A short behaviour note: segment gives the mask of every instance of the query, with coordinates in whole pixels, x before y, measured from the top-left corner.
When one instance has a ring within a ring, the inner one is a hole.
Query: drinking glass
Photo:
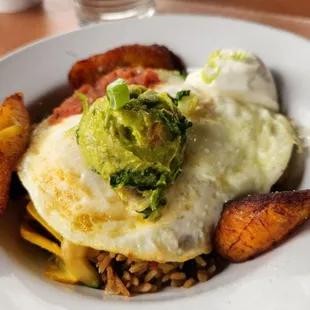
[[[151,17],[155,12],[155,0],[74,0],[76,12],[78,18],[81,25],[86,25],[92,23],[97,23],[103,21],[107,21],[124,19],[134,17],[142,18],[147,17]]]

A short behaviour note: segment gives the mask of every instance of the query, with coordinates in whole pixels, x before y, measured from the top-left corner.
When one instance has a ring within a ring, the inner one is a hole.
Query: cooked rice
[[[167,286],[189,288],[199,282],[206,282],[213,276],[216,271],[216,267],[213,258],[209,255],[201,255],[184,263],[180,263],[174,262],[166,263],[148,262],[133,258],[129,258],[122,254],[118,254],[102,251],[98,253],[94,251],[90,257],[90,261],[94,262],[101,277],[103,283],[102,288],[108,292],[128,296],[132,294],[151,293],[155,292]]]
[[[186,280],[186,274],[183,272],[174,272],[170,275],[170,279],[173,280]]]
[[[207,271],[205,270],[198,270],[197,274],[197,278],[199,282],[204,282],[208,281],[209,277]]]
[[[174,287],[180,287],[184,284],[184,280],[171,280],[171,286]]]
[[[196,284],[197,282],[194,278],[190,278],[186,280],[183,286],[185,287],[183,288],[189,288]]]

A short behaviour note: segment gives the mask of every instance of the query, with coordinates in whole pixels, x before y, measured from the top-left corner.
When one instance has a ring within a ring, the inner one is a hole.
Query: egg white
[[[34,132],[29,149],[23,157],[18,168],[19,177],[27,190],[39,214],[65,239],[74,243],[98,249],[130,255],[142,259],[162,262],[171,261],[181,262],[211,251],[211,234],[218,220],[224,203],[238,196],[255,192],[268,192],[272,186],[281,176],[289,161],[295,141],[292,126],[284,116],[259,106],[240,103],[228,98],[215,97],[208,102],[203,101],[197,105],[195,114],[190,116],[194,124],[188,131],[188,142],[183,170],[175,183],[166,190],[167,205],[163,209],[162,217],[156,222],[142,219],[141,215],[129,209],[113,190],[94,172],[88,169],[83,160],[77,143],[75,130],[82,115],[71,116],[56,125],[50,125],[47,120],[43,121]]]

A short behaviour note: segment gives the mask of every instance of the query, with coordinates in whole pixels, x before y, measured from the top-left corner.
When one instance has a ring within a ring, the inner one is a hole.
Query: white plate
[[[126,43],[165,44],[184,59],[188,67],[199,67],[203,65],[209,52],[216,47],[236,47],[248,49],[260,56],[273,71],[279,83],[284,110],[294,119],[305,126],[309,123],[310,115],[310,44],[306,40],[272,28],[246,22],[216,17],[184,16],[157,16],[149,20],[133,20],[81,29],[77,31],[42,41],[14,53],[0,61],[0,100],[17,91],[24,92],[27,104],[36,118],[51,111],[52,105],[57,105],[63,96],[70,93],[66,86],[68,70],[75,61]],[[309,225],[304,226],[298,234],[274,250],[250,262],[230,266],[210,281],[187,290],[183,289],[168,289],[162,292],[128,299],[112,296],[106,297],[102,291],[79,286],[64,285],[45,279],[42,273],[46,257],[41,251],[21,242],[18,236],[18,204],[11,204],[0,223],[0,310],[42,309],[46,310],[85,309],[129,310],[172,309],[208,309],[253,310],[270,309],[289,310],[293,309],[310,310],[310,234]],[[309,158],[306,158],[303,178],[299,188],[310,188],[310,173]]]

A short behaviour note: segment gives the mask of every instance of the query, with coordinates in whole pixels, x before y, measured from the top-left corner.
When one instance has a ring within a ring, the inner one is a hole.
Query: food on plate
[[[154,292],[168,285],[188,287],[207,280],[215,273],[216,268],[212,253],[214,229],[219,221],[230,221],[223,212],[220,220],[222,208],[226,202],[251,193],[266,194],[281,177],[288,165],[298,139],[291,121],[278,112],[277,94],[271,74],[259,59],[246,51],[222,50],[212,53],[205,67],[184,78],[179,64],[171,52],[162,48],[135,46],[116,49],[100,56],[95,56],[74,66],[70,74],[71,83],[79,89],[54,110],[53,114],[38,125],[32,135],[29,146],[18,166],[18,174],[31,199],[21,228],[22,237],[54,254],[45,273],[50,278],[67,283],[80,283],[127,296],[138,293]],[[223,233],[220,237],[224,245],[229,244],[228,235]],[[239,231],[243,224],[234,220],[235,232]],[[271,213],[267,213],[264,220],[269,220]],[[278,240],[277,236],[270,234],[271,239]]]
[[[88,247],[77,245],[70,242],[66,240],[62,240],[61,245],[61,257],[64,263],[64,269],[74,276],[78,281],[83,283],[90,287],[99,288],[101,283],[100,275],[97,271],[95,267],[91,263],[87,255],[88,253]]]
[[[233,262],[241,262],[254,257],[270,249],[283,239],[297,227],[303,224],[308,218],[310,214],[310,190],[300,190],[302,191],[282,192],[269,193],[264,195],[251,195],[243,199],[231,201],[224,208],[222,215],[215,232],[215,249],[224,257]]]
[[[2,215],[6,207],[9,196],[9,190],[11,178],[12,171],[11,170],[11,166],[9,160],[5,157],[3,153],[0,153],[0,172],[1,170],[0,177],[0,216]]]
[[[23,93],[17,93],[13,95],[5,99],[5,100],[0,108],[0,150],[9,160],[13,166],[17,163],[16,162],[24,151],[27,145],[29,139],[30,127],[30,122],[28,113],[24,105]]]
[[[144,86],[151,89],[155,89],[164,85],[167,85],[168,89],[175,91],[180,88],[184,81],[184,77],[180,72],[158,69],[147,68],[145,69],[139,67],[135,68],[119,68],[99,78],[99,79],[93,86],[89,85],[83,85],[70,97],[63,102],[59,107],[55,108],[52,115],[49,119],[50,123],[62,122],[60,121],[68,116],[82,113],[82,103],[78,95],[80,92],[86,96],[89,106],[97,99],[105,96],[107,85],[119,78],[124,79],[129,85],[134,84]]]
[[[169,70],[176,70],[180,72],[185,72],[185,68],[181,60],[177,56],[164,46],[156,45],[147,46],[135,44],[133,45],[122,46],[108,51],[103,54],[93,56],[87,59],[79,61],[73,65],[69,73],[69,82],[74,89],[77,89],[84,84],[94,85],[100,77],[120,67],[126,67],[159,68]]]
[[[208,94],[220,95],[233,98],[238,101],[262,105],[270,109],[277,111],[279,110],[278,96],[274,80],[271,73],[261,60],[256,56],[244,50],[218,49],[209,55],[207,62],[203,68],[188,75],[187,79],[187,83],[198,89],[202,92]]]
[[[34,207],[33,203],[29,202],[27,206],[27,214],[20,228],[20,233],[23,238],[24,239],[58,256],[62,255],[61,254],[61,250],[58,242],[61,242],[61,237],[38,213]],[[38,227],[37,223],[40,223],[41,227],[44,228],[45,234],[41,234],[42,230],[37,231]],[[48,237],[53,236],[54,241]]]
[[[20,233],[23,239],[27,240],[33,244],[38,246],[58,256],[60,256],[61,252],[60,248],[57,243],[54,242],[38,233],[29,225],[25,222],[23,222],[20,228]]]
[[[96,250],[89,248],[85,254],[85,247],[79,247],[72,244],[68,247],[66,243],[60,247],[61,240],[36,212],[31,201],[27,206],[27,212],[25,216],[24,222],[21,227],[21,235],[28,241],[45,249],[54,255],[48,262],[45,272],[45,276],[60,282],[72,284],[77,284],[81,283],[83,274],[90,278],[88,279],[84,278],[83,283],[92,287],[100,287],[98,280],[98,276],[86,268],[86,272],[81,272],[85,265],[86,256],[90,262],[95,265],[101,278],[101,285],[107,291],[126,296],[133,294],[140,293],[155,292],[168,285],[176,287],[182,286],[188,288],[199,282],[204,282],[209,280],[214,275],[216,268],[212,256],[201,255],[184,263],[160,263],[153,261],[143,261],[130,256],[130,258],[122,254]],[[23,231],[25,223],[33,229],[41,231],[41,238],[46,240],[39,244],[37,241],[38,232],[34,236],[30,234],[25,238]],[[55,245],[46,244],[46,241],[52,237],[58,246],[55,252]],[[72,271],[72,263],[77,262],[78,272]],[[65,250],[67,253],[66,263],[64,263],[63,254]],[[76,251],[84,252],[84,255],[76,255]],[[45,235],[50,232],[49,238]],[[44,234],[43,227],[46,229]]]
[[[17,93],[5,99],[0,109],[0,217],[2,214],[6,206],[8,199],[9,188],[11,179],[12,171],[15,167],[17,161],[24,151],[27,145],[29,137],[30,122],[28,113],[24,105],[22,93]]]
[[[62,260],[57,257],[52,257],[48,262],[48,263],[45,270],[45,276],[53,280],[64,283],[71,284],[78,284],[79,280],[74,276],[66,269]]]
[[[173,183],[181,171],[181,166],[183,161],[187,138],[186,131],[191,125],[179,110],[167,93],[157,93],[142,86],[134,86],[128,87],[124,80],[119,79],[109,85],[107,89],[107,96],[97,100],[89,109],[86,101],[83,116],[79,123],[77,130],[77,141],[83,158],[87,166],[103,178],[120,196],[124,201],[128,203],[128,207],[141,213],[146,218],[150,217],[154,218],[160,215],[160,208],[166,204],[163,193],[167,186]]]

